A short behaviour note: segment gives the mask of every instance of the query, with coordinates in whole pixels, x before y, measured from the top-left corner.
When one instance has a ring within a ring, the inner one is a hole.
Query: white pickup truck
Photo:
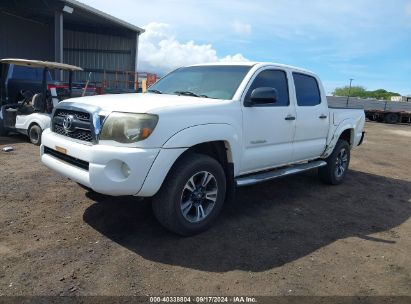
[[[142,94],[107,95],[88,97],[62,102],[54,109],[51,128],[44,131],[42,136],[41,155],[42,162],[48,167],[94,191],[112,196],[133,195],[140,197],[153,197],[153,210],[156,217],[163,226],[181,235],[192,235],[206,230],[219,214],[225,200],[231,198],[236,187],[246,186],[283,176],[317,168],[321,179],[328,184],[340,184],[346,175],[350,159],[350,150],[361,144],[364,136],[363,128],[365,122],[364,111],[356,109],[333,109],[328,107],[325,93],[319,78],[311,72],[297,68],[278,64],[242,62],[194,65],[177,69],[164,77]]]

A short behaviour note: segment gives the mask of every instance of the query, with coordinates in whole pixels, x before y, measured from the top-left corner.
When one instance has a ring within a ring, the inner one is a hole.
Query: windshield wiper
[[[158,94],[164,94],[160,91],[155,89],[150,89],[146,91],[148,92]]]
[[[192,92],[188,91],[175,91],[174,94],[187,96],[200,97],[200,95],[198,95]]]
[[[173,93],[180,95],[191,96],[196,97],[209,98],[208,96],[203,94],[199,95],[189,91],[176,91]]]

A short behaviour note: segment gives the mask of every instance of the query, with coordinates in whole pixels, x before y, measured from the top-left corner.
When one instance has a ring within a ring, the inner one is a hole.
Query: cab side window
[[[319,88],[317,80],[313,77],[308,75],[297,73],[293,73],[293,77],[296,91],[297,105],[300,106],[315,106],[321,104],[321,97]]]
[[[275,88],[278,94],[277,99],[275,103],[270,104],[270,106],[289,106],[289,95],[288,88],[287,77],[285,72],[280,70],[265,70],[260,72],[254,80],[249,89],[245,97],[246,102],[250,101],[250,97],[253,90],[260,87],[268,87]]]

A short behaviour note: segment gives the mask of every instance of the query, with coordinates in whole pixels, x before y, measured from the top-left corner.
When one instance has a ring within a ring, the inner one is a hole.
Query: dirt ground
[[[339,186],[326,186],[318,180],[314,171],[239,190],[234,204],[226,206],[216,225],[209,231],[191,238],[181,238],[166,231],[154,219],[149,200],[139,201],[131,197],[119,198],[105,197],[89,193],[73,182],[45,168],[39,161],[38,148],[30,144],[21,135],[0,139],[0,148],[11,144],[16,150],[10,153],[0,152],[0,295],[411,295],[411,127],[371,123],[367,123],[365,143],[352,154],[351,169],[344,184]]]

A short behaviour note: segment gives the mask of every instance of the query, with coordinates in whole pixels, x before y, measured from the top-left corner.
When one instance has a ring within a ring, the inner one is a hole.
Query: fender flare
[[[348,118],[340,122],[340,124],[335,128],[334,132],[331,137],[329,137],[327,141],[328,141],[326,148],[323,154],[324,158],[329,156],[332,152],[333,151],[336,144],[342,133],[347,130],[351,130],[350,134],[351,138],[351,147],[353,147],[354,143],[354,135],[355,137],[353,130],[355,130],[355,124],[352,120]]]
[[[189,148],[198,144],[215,141],[221,141],[225,142],[227,153],[227,159],[231,162],[238,165],[240,162],[241,138],[231,124],[204,124],[188,127],[178,132],[168,139],[163,145],[163,149],[178,148]]]
[[[152,196],[157,193],[167,175],[177,159],[189,148],[198,144],[215,141],[224,141],[227,151],[227,155],[228,161],[233,163],[235,167],[233,171],[239,170],[240,157],[241,137],[236,133],[234,127],[228,124],[205,124],[192,126],[179,131],[170,137],[165,143],[153,163],[146,177],[142,187],[137,195],[140,196]]]

